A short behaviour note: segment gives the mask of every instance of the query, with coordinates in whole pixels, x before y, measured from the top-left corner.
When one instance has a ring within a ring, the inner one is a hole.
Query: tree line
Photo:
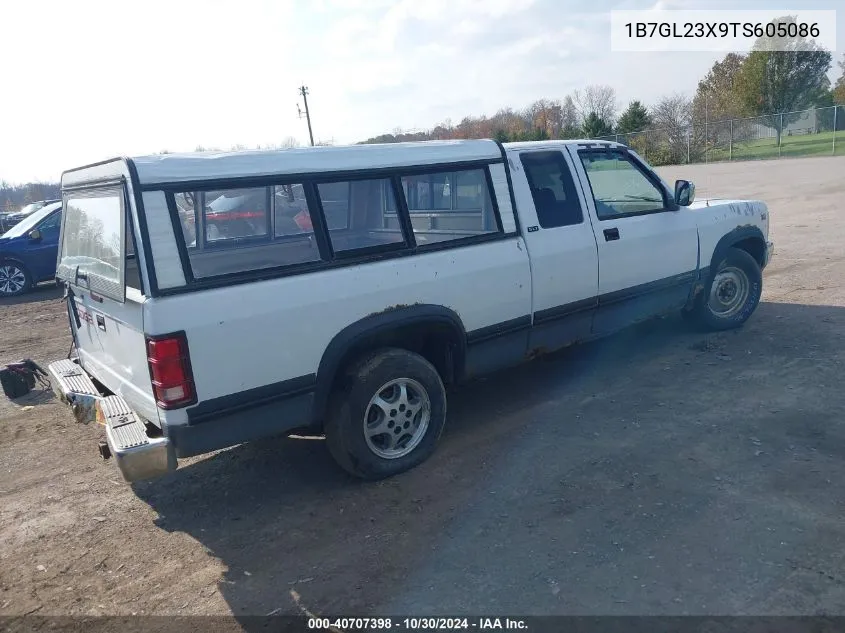
[[[592,85],[559,99],[539,99],[523,110],[501,109],[492,116],[467,116],[456,125],[448,120],[432,129],[420,132],[407,132],[400,129],[368,139],[363,143],[375,143],[472,138],[494,138],[502,142],[555,139],[611,137],[615,135],[630,135],[646,130],[655,131],[647,138],[626,137],[623,141],[633,146],[650,142],[654,145],[648,155],[650,163],[659,164],[679,162],[689,154],[701,155],[717,143],[718,128],[707,131],[705,122],[760,117],[757,122],[773,129],[779,144],[781,131],[800,117],[797,111],[845,104],[845,54],[838,64],[842,74],[832,86],[827,74],[832,66],[832,54],[812,41],[799,37],[791,39],[785,51],[771,51],[771,40],[758,38],[749,54],[730,53],[715,63],[701,80],[692,96],[675,93],[664,97],[648,107],[639,100],[631,101],[623,111],[618,111],[615,90],[609,85]],[[750,124],[735,131],[735,139],[749,133]],[[793,17],[785,16],[775,22],[795,21]],[[845,130],[845,119],[836,126]]]
[[[57,183],[30,183],[14,185],[4,181],[0,181],[0,212],[9,212],[16,211],[22,207],[30,203],[45,200],[60,198],[60,185]]]

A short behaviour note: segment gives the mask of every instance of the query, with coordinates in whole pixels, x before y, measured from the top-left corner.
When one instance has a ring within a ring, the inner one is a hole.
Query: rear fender
[[[368,348],[371,343],[377,347],[379,340],[388,336],[393,332],[430,325],[451,330],[454,339],[457,343],[456,348],[452,350],[452,361],[456,376],[460,378],[466,355],[466,333],[460,317],[452,310],[442,306],[426,304],[416,304],[408,306],[397,306],[368,316],[344,328],[331,340],[324,353],[318,367],[313,415],[313,422],[318,423],[323,420],[333,385],[339,371],[355,354]]]

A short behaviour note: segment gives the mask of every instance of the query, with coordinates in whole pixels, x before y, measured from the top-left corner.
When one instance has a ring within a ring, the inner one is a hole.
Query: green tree
[[[546,129],[539,127],[535,127],[532,131],[529,136],[531,141],[538,141],[549,140],[550,137]]]
[[[504,143],[509,141],[508,133],[502,129],[498,129],[494,135],[494,139],[499,142]]]
[[[782,127],[799,119],[798,111],[814,106],[831,89],[827,73],[831,66],[831,53],[810,39],[797,37],[788,41],[787,50],[773,51],[772,41],[767,38],[759,38],[743,64],[736,81],[737,97],[748,114],[763,117],[764,124],[774,129],[779,145]],[[785,16],[772,22],[795,22],[795,17]]]
[[[645,106],[639,100],[635,100],[630,102],[627,108],[621,115],[617,123],[617,133],[624,134],[641,131],[647,129],[651,123],[651,118]]]
[[[837,79],[833,89],[833,98],[835,103],[841,105],[845,105],[845,55],[844,53],[842,59],[838,64],[843,74]]]
[[[695,120],[704,122],[705,116],[705,108],[707,120],[714,121],[739,118],[745,114],[745,108],[741,101],[737,87],[740,73],[746,60],[746,56],[735,53],[730,53],[720,61],[715,62],[703,79],[699,82],[693,101],[693,116]]]
[[[583,135],[587,138],[597,138],[612,135],[613,131],[609,123],[595,112],[590,112],[585,118],[582,128]]]

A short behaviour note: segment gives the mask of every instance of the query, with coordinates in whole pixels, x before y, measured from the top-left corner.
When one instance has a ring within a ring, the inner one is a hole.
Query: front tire
[[[329,414],[325,424],[326,443],[331,454],[343,469],[360,478],[371,480],[383,479],[411,469],[426,460],[433,452],[445,426],[446,416],[446,395],[443,383],[435,367],[421,356],[407,350],[390,348],[366,355],[351,366],[332,395]]]
[[[24,293],[31,287],[32,283],[30,274],[22,264],[11,261],[0,262],[0,297],[11,297],[18,296]]]
[[[762,292],[762,271],[756,260],[746,251],[731,247],[711,273],[703,292],[699,295],[693,308],[688,314],[694,321],[710,330],[720,331],[737,328],[744,324],[755,310],[760,300]]]

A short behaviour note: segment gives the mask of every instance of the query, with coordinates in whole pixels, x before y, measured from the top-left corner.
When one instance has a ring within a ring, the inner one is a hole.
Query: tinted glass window
[[[274,187],[273,203],[274,207],[274,236],[280,237],[304,234],[313,232],[313,227],[303,185],[299,184],[288,184]]]
[[[323,213],[326,219],[326,225],[330,229],[344,229],[349,227],[349,210],[350,182],[329,182],[320,185],[320,202],[323,207]]]
[[[420,247],[429,244],[459,239],[475,235],[499,232],[485,169],[456,171],[402,176],[401,181],[417,243]]]
[[[55,232],[59,230],[62,216],[60,211],[52,214],[40,224],[37,227],[42,233],[47,232]]]
[[[268,203],[267,188],[250,188],[205,192],[204,221],[205,239],[207,243],[215,243],[230,240],[267,236],[269,232],[268,227]]]
[[[227,274],[320,261],[319,249],[313,237],[311,214],[301,183],[257,188],[187,192],[175,193],[174,199],[184,241],[187,247],[192,274],[197,279]]]
[[[405,243],[404,237],[398,225],[394,227],[387,225],[384,210],[392,204],[395,209],[395,197],[390,181],[386,179],[372,179],[317,184],[318,195],[326,218],[333,249],[337,253],[375,247],[399,246]]]
[[[579,224],[583,221],[583,214],[572,177],[564,158],[560,151],[522,153],[521,159],[529,185],[541,228],[551,228]]]

